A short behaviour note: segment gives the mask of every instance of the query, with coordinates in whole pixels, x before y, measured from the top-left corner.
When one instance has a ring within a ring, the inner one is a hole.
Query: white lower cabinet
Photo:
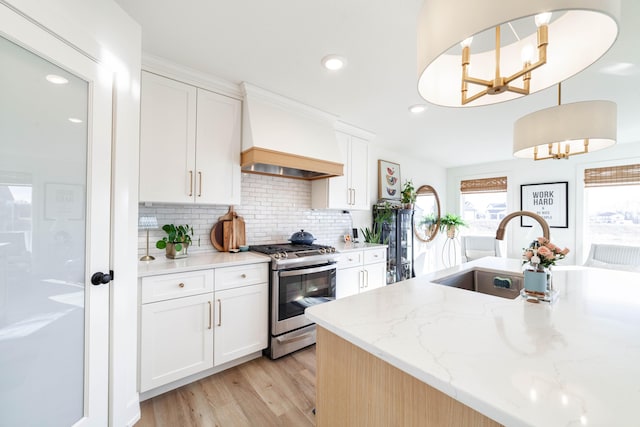
[[[213,292],[199,295],[173,299],[141,305],[141,326],[142,324],[140,363],[140,390],[146,391],[212,367],[214,362],[213,339]]]
[[[214,344],[214,365],[218,366],[246,355],[267,348],[268,330],[268,325],[266,321],[268,314],[268,283],[264,283],[255,285],[215,292],[215,321]]]
[[[336,298],[338,299],[384,286],[386,283],[386,251],[384,248],[376,249],[344,252],[340,255],[337,266],[336,283]]]
[[[140,349],[139,356],[140,392],[145,392],[204,371],[205,376],[215,372],[215,368],[266,348],[268,337],[268,263],[251,264],[145,277],[140,280]]]

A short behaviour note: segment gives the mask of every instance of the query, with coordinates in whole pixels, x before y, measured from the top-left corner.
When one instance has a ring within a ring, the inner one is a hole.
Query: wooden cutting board
[[[246,245],[245,223],[242,217],[236,216],[234,223],[234,233],[237,247]]]
[[[210,233],[210,240],[214,248],[219,251],[224,251],[223,225],[223,221],[218,221],[213,227]]]
[[[226,218],[217,224],[223,224],[219,227],[222,229],[221,238],[218,242],[223,249],[218,249],[224,251],[235,250],[242,246],[246,245],[245,223],[242,217],[238,216],[231,207],[229,213],[221,218]],[[230,212],[231,218],[227,219]],[[214,246],[217,250],[215,243]]]

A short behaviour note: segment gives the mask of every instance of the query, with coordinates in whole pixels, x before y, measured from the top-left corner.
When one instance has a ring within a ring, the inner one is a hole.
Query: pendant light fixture
[[[614,145],[617,137],[617,109],[616,104],[610,101],[588,101],[565,104],[561,104],[561,84],[558,84],[558,105],[553,107],[538,111],[522,117],[515,122],[513,146],[514,156],[522,158],[531,158],[535,160],[558,159],[567,159],[571,156],[596,151]]]
[[[425,100],[438,105],[455,107],[488,105],[513,99],[550,87],[578,73],[600,58],[612,45],[617,38],[620,0],[547,0],[525,1],[501,0],[426,0],[420,14],[418,25],[418,91]]]

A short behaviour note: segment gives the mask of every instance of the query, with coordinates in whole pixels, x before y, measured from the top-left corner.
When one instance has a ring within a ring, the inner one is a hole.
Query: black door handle
[[[92,284],[97,286],[99,285],[108,283],[113,280],[113,271],[110,270],[109,273],[105,273],[99,272],[94,273],[91,278],[91,282]]]

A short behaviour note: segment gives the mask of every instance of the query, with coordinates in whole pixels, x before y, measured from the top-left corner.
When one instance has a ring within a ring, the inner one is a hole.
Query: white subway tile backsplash
[[[339,210],[311,210],[311,183],[308,181],[251,174],[242,174],[242,204],[234,207],[235,211],[245,219],[247,244],[251,245],[256,244],[281,243],[286,242],[293,233],[301,229],[308,231],[317,239],[314,243],[331,245],[340,242],[345,234],[349,234],[352,226],[351,216]],[[142,202],[139,207],[139,216],[157,216],[159,226],[170,223],[191,225],[194,229],[193,245],[189,249],[189,253],[215,251],[210,241],[210,232],[217,219],[228,211],[228,205],[189,205],[153,204],[149,207]],[[155,248],[155,242],[166,235],[162,229],[149,231],[149,253],[155,257],[164,256],[164,251]],[[146,231],[140,230],[138,239],[139,257],[146,253]]]

